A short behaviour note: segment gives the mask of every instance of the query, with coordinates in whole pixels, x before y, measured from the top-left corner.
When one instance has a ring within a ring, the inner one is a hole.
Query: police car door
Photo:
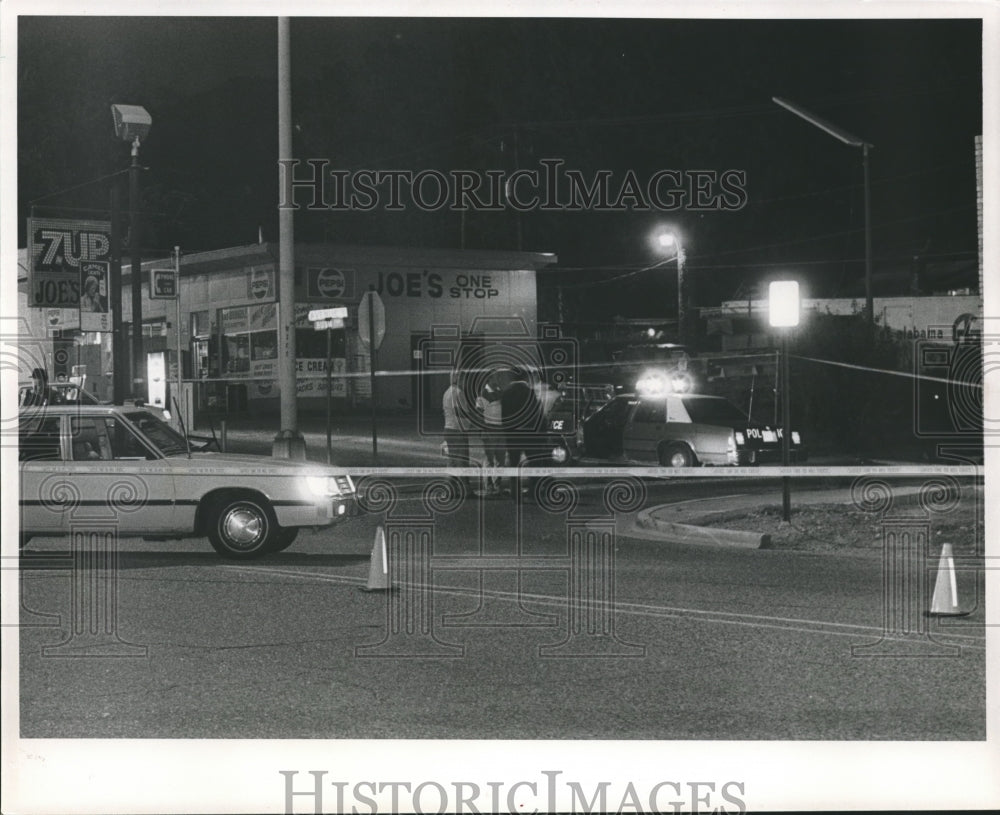
[[[32,534],[60,533],[65,530],[65,515],[73,503],[76,489],[63,472],[65,454],[62,429],[63,416],[46,414],[44,407],[36,410],[23,410],[19,423],[20,494],[21,529]]]
[[[590,417],[584,424],[584,442],[586,455],[590,457],[603,458],[616,458],[623,455],[623,438],[625,426],[632,411],[639,400],[634,397],[622,396],[616,398]]]
[[[75,478],[83,494],[83,503],[95,517],[106,517],[122,535],[162,534],[174,530],[175,492],[172,468],[156,451],[143,441],[130,425],[119,417],[110,415],[82,415],[69,417],[71,458],[66,468]]]

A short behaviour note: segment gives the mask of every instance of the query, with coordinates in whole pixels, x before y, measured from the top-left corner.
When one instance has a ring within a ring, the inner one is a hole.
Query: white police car
[[[561,447],[553,444],[553,461],[558,463],[579,461],[584,458],[647,464],[678,468],[705,465],[723,466],[750,465],[781,461],[781,429],[755,424],[736,406],[722,397],[685,393],[647,395],[623,394],[615,397],[583,421],[577,433],[563,438]],[[791,461],[805,461],[806,453],[798,432],[792,431],[790,442]]]
[[[107,405],[66,404],[22,407],[19,413],[20,499],[22,544],[33,536],[68,534],[77,524],[103,518],[112,522],[120,535],[154,538],[206,537],[224,558],[247,559],[288,548],[302,527],[324,527],[356,513],[356,491],[351,477],[324,465],[258,456],[191,451],[190,442],[148,409]]]

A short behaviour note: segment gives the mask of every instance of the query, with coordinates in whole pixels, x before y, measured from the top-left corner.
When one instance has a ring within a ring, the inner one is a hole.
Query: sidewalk
[[[635,529],[652,533],[658,538],[669,542],[695,543],[746,548],[767,548],[770,544],[770,534],[723,528],[712,526],[722,517],[761,509],[763,505],[781,507],[781,487],[776,485],[773,498],[765,498],[758,494],[739,494],[739,483],[733,483],[734,494],[654,506],[639,512],[634,521]],[[796,486],[792,496],[793,507],[828,505],[842,505],[845,511],[859,511],[850,486],[812,489]],[[925,487],[921,485],[906,486],[893,485],[893,506],[906,506],[915,503]]]

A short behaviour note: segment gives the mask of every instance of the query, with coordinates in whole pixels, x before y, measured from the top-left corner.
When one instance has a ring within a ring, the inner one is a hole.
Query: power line
[[[115,177],[129,172],[128,167],[114,172],[64,189],[51,192],[27,202],[29,206],[45,199],[77,190]]]

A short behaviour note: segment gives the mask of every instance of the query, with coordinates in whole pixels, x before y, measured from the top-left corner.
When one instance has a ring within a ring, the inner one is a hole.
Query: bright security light
[[[680,250],[680,241],[678,235],[673,231],[665,227],[659,227],[650,234],[648,239],[652,250],[658,254],[668,254],[676,252]]]
[[[769,322],[772,327],[793,327],[799,324],[800,314],[799,283],[794,280],[784,280],[782,281],[772,281],[769,285],[768,308]]]

